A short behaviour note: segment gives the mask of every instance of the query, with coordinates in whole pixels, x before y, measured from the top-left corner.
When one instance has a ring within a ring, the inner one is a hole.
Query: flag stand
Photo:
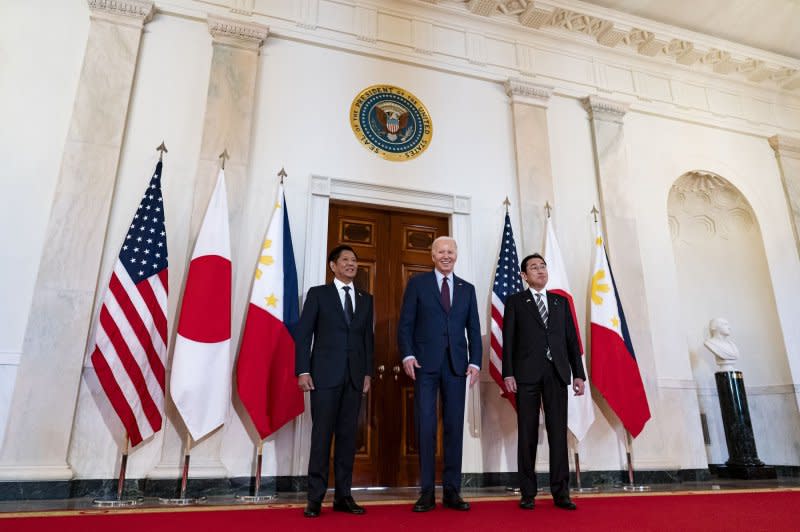
[[[595,493],[599,491],[599,487],[586,487],[582,486],[581,474],[580,459],[578,449],[578,442],[570,432],[571,439],[574,441],[573,452],[575,467],[576,483],[576,487],[571,489],[572,492],[579,493]]]
[[[626,451],[628,475],[628,484],[623,485],[623,490],[627,491],[640,492],[650,491],[651,487],[648,485],[635,484],[634,479],[634,472],[632,462],[632,439],[630,434],[626,429],[625,433],[626,437]]]
[[[276,497],[275,495],[261,495],[260,493],[262,465],[263,451],[263,440],[260,440],[257,446],[256,468],[255,472],[254,487],[253,495],[239,496],[238,494],[235,498],[237,502],[252,504],[266,503],[274,501]]]
[[[195,498],[186,496],[190,458],[191,440],[192,442],[191,434],[187,431],[185,443],[185,452],[183,469],[182,473],[180,493],[178,498],[159,498],[159,503],[164,505],[185,506],[206,502],[206,497]]]
[[[142,497],[127,498],[123,499],[124,484],[126,475],[129,443],[128,435],[126,432],[124,446],[122,451],[116,498],[94,499],[92,503],[93,506],[105,508],[116,508],[140,505],[143,501]]]

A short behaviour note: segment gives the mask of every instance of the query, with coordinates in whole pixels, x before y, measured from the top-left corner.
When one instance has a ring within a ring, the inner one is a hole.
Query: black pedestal
[[[717,471],[720,476],[726,478],[751,479],[762,479],[777,478],[776,470],[772,466],[767,466],[758,458],[747,401],[742,372],[738,371],[715,372],[716,382],[724,427],[729,458],[724,467],[720,467]]]

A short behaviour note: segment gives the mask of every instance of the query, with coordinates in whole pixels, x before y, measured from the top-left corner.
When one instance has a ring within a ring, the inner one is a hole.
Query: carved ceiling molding
[[[516,78],[509,78],[504,84],[506,92],[512,101],[532,104],[546,107],[555,87],[531,83],[527,81]]]
[[[423,0],[431,4],[461,6],[470,13],[485,17],[499,16],[514,19],[521,25],[535,30],[553,28],[589,36],[599,44],[609,48],[626,47],[643,56],[671,60],[682,65],[699,67],[707,71],[726,76],[737,76],[754,83],[769,83],[786,90],[800,89],[800,68],[795,64],[781,64],[757,59],[714,48],[705,48],[700,44],[691,42],[674,35],[669,35],[639,27],[627,27],[609,20],[551,5],[547,1],[521,0]]]
[[[622,123],[623,118],[629,109],[629,105],[625,103],[596,96],[590,96],[580,100],[592,120],[601,120]]]
[[[248,23],[216,16],[208,16],[208,27],[214,42],[244,49],[258,51],[261,46],[268,36],[269,28],[263,25],[254,23]]]
[[[145,24],[151,21],[154,15],[155,10],[153,1],[149,0],[88,0],[87,3],[93,18],[98,18],[112,22],[121,24],[130,25],[141,28]]]

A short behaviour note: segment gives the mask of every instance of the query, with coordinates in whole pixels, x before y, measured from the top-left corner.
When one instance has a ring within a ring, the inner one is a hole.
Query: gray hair
[[[436,248],[437,243],[445,241],[451,241],[455,247],[456,251],[458,250],[458,246],[456,240],[450,236],[440,236],[435,239],[434,240],[431,245],[431,249],[432,251]]]

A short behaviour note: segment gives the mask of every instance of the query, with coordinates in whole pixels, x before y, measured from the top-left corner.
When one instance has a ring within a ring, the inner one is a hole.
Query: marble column
[[[30,311],[3,444],[0,453],[0,480],[63,480],[73,477],[67,457],[105,238],[143,27],[153,17],[153,2],[141,0],[89,0],[90,22],[87,43],[49,220]]]
[[[717,473],[723,478],[760,479],[773,479],[777,477],[774,467],[766,466],[758,457],[749,410],[742,371],[721,371],[715,373],[715,378],[729,456],[724,466],[717,469]]]
[[[788,206],[789,207],[796,248],[800,256],[800,139],[793,138],[780,135],[775,135],[768,139],[771,146],[775,152],[781,175]]]
[[[547,118],[547,107],[553,88],[549,86],[538,85],[517,79],[509,79],[505,84],[506,91],[510,98],[513,121],[519,204],[510,206],[512,215],[521,224],[520,247],[521,257],[536,251],[542,252],[546,217],[544,206],[547,202],[554,207],[553,180],[552,176]]]
[[[218,174],[221,153],[226,149],[230,157],[224,166],[228,197],[232,261],[236,268],[240,254],[240,239],[246,200],[249,155],[260,49],[268,34],[268,26],[209,16],[208,27],[213,40],[213,48],[200,154],[195,184],[190,227],[190,249],[192,249]],[[167,419],[160,463],[149,473],[147,477],[174,479],[180,474],[186,430],[171,400],[167,402]],[[190,478],[216,478],[229,476],[220,458],[223,430],[219,429],[192,445]],[[235,308],[243,307],[238,300],[246,294],[247,288],[234,286]],[[238,338],[241,318],[234,313],[233,338]],[[237,414],[231,408],[228,419]],[[231,361],[236,356],[232,348]]]
[[[593,96],[582,100],[589,116],[593,137],[593,145],[600,202],[599,208],[604,224],[607,250],[628,321],[640,371],[646,388],[648,383],[656,380],[656,372],[651,323],[636,219],[635,198],[635,178],[629,173],[623,122],[624,116],[628,109],[626,104]],[[657,394],[650,392],[648,396],[651,410],[655,419]],[[647,447],[652,452],[661,452],[661,445],[650,441],[653,445]],[[648,428],[654,430],[652,419]]]

